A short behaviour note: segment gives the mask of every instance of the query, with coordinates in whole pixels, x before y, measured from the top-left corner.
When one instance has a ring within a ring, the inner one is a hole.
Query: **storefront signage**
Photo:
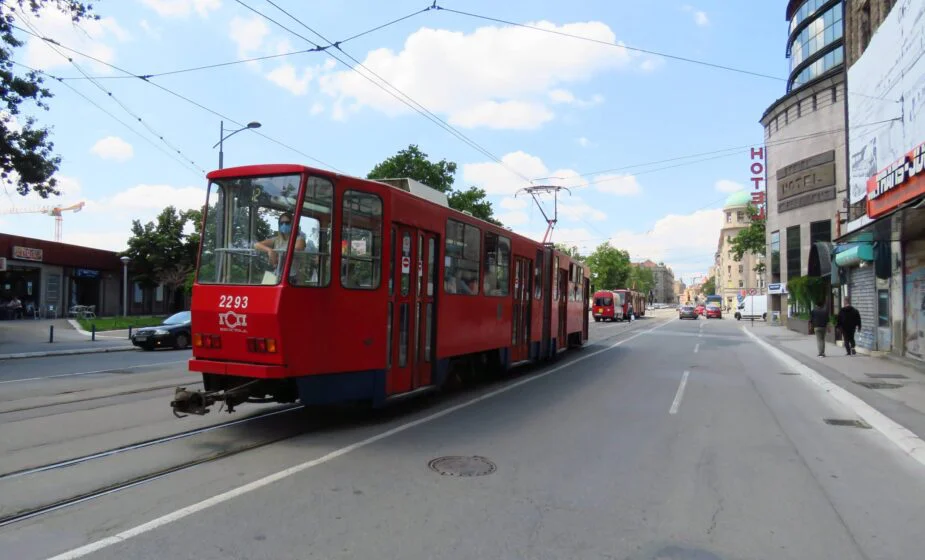
[[[99,278],[100,274],[98,270],[86,269],[82,268],[74,269],[74,276],[80,278]]]
[[[834,186],[836,182],[835,171],[835,152],[833,150],[798,161],[779,170],[777,174],[778,199],[781,200],[806,194],[812,191]]]
[[[752,175],[751,181],[753,182],[754,188],[752,195],[752,203],[758,210],[759,217],[764,218],[765,214],[765,195],[763,182],[765,181],[764,147],[756,149],[751,147],[750,153],[752,162],[750,168]]]
[[[780,283],[772,283],[768,285],[768,294],[775,295],[787,294],[786,284]]]
[[[836,187],[833,186],[825,188],[811,191],[807,193],[798,196],[792,197],[778,203],[778,212],[781,213],[821,202],[832,200],[836,198]]]
[[[925,143],[918,146],[908,153],[900,160],[879,172],[867,181],[867,209],[869,217],[877,217],[895,209],[899,205],[912,199],[925,194]]]
[[[20,260],[27,260],[31,261],[42,262],[43,258],[43,250],[40,249],[18,246],[13,246],[13,256],[12,258]]]

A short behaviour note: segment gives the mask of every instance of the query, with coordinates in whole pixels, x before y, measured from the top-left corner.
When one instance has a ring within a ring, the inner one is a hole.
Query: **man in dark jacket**
[[[861,317],[859,311],[850,304],[850,298],[846,297],[844,301],[844,305],[838,314],[837,321],[837,325],[841,331],[843,336],[845,349],[848,355],[856,355],[856,344],[854,338],[855,332],[861,328]]]
[[[827,329],[829,322],[829,315],[828,311],[824,306],[824,302],[817,302],[816,307],[810,312],[810,322],[817,339],[818,357],[825,357],[825,338]]]

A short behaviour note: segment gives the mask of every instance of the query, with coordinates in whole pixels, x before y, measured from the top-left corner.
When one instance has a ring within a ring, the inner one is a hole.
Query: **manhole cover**
[[[878,373],[866,373],[865,375],[871,378],[878,379],[908,379],[908,377],[904,375],[900,374]]]
[[[797,376],[799,375],[799,373],[793,372],[779,372],[780,375]]]
[[[496,465],[489,460],[483,457],[477,456],[466,457],[462,456],[447,456],[431,460],[428,464],[429,468],[438,473],[444,476],[471,477],[487,475],[493,473],[497,469]]]
[[[856,382],[855,383],[870,389],[894,389],[902,387],[903,385],[893,383],[881,382]]]
[[[824,422],[831,425],[838,426],[854,427],[859,428],[869,429],[872,427],[864,422],[860,420],[850,419],[845,419],[825,418]]]

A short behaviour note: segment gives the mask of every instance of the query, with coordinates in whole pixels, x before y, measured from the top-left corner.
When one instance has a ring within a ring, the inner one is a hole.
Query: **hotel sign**
[[[832,186],[826,188],[814,190],[797,196],[791,197],[778,203],[778,212],[781,213],[822,202],[832,200],[836,198],[836,187]]]
[[[867,181],[867,205],[868,215],[873,218],[881,216],[895,209],[903,203],[925,194],[925,142],[909,152],[900,160],[879,172]]]
[[[836,183],[835,168],[835,152],[832,150],[794,163],[778,170],[777,177],[778,200],[782,201],[786,199],[797,197],[803,200],[808,200],[814,198],[805,196],[815,191],[825,189],[826,192],[833,190]],[[824,200],[829,200],[835,196],[820,198],[810,204]],[[797,208],[807,204],[796,204],[787,209]]]
[[[43,258],[43,250],[41,249],[18,246],[13,246],[12,259],[25,260],[38,262],[42,262]]]

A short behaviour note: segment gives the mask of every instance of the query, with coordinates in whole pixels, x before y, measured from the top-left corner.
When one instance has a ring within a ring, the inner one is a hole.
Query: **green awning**
[[[862,261],[872,262],[874,259],[874,252],[872,244],[868,243],[860,243],[843,251],[839,252],[835,255],[835,262],[837,266],[846,268],[850,267],[859,266]]]

